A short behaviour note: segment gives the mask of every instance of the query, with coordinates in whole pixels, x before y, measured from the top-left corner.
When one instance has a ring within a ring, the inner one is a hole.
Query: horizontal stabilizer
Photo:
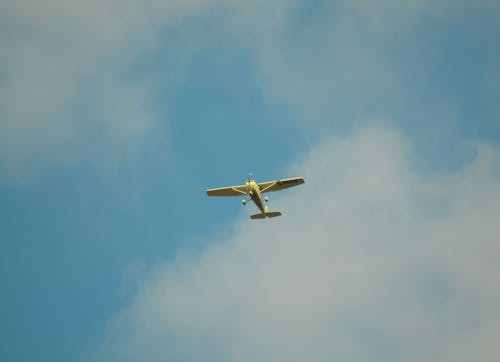
[[[271,218],[274,217],[281,216],[281,212],[265,212],[267,213],[262,213],[251,215],[251,219],[264,219],[267,217]]]

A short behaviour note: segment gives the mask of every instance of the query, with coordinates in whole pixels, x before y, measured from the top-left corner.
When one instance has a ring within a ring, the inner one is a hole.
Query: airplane
[[[260,183],[255,182],[252,178],[252,174],[249,174],[246,182],[244,185],[232,186],[219,188],[207,189],[206,192],[208,196],[232,196],[249,195],[251,200],[253,201],[260,211],[260,213],[249,216],[252,219],[263,219],[281,216],[281,212],[273,211],[269,211],[269,205],[263,205],[263,201],[267,203],[269,200],[267,196],[262,198],[263,193],[276,191],[302,184],[306,181],[301,177],[291,178],[264,182]],[[246,205],[248,201],[243,199],[241,204]]]

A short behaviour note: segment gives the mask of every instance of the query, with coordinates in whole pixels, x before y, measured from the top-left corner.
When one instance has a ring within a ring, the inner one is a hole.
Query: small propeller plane
[[[268,205],[263,206],[263,200],[266,204],[269,200],[267,196],[262,198],[263,193],[276,191],[302,184],[304,184],[304,179],[301,177],[270,181],[259,183],[255,182],[252,178],[252,174],[249,174],[246,183],[242,185],[225,187],[221,188],[207,189],[206,192],[208,196],[234,196],[249,195],[251,200],[252,200],[261,212],[250,216],[251,219],[263,219],[281,216],[281,212],[273,211],[269,211]],[[248,201],[244,198],[241,204],[246,205]]]

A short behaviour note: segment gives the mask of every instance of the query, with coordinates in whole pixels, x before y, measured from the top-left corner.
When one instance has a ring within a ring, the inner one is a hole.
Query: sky
[[[7,361],[306,361],[497,361],[500,322],[500,122],[500,4],[492,0],[329,1],[147,0],[142,2],[118,1],[0,1],[0,321],[0,356]],[[243,183],[250,171],[258,181],[303,175],[305,185],[269,195],[271,207],[284,215],[270,220],[249,220],[255,205],[242,206],[239,198],[207,198],[204,189]]]

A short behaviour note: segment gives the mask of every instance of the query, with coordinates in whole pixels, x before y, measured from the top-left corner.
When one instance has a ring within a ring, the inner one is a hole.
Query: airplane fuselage
[[[262,213],[265,213],[265,208],[262,202],[261,192],[258,184],[253,180],[249,180],[248,182],[247,180],[248,194],[252,200]]]
[[[248,194],[254,203],[264,215],[265,211],[266,213],[264,205],[262,203],[262,195],[260,192],[260,188],[258,184],[253,180],[248,180],[247,183],[248,190]]]

